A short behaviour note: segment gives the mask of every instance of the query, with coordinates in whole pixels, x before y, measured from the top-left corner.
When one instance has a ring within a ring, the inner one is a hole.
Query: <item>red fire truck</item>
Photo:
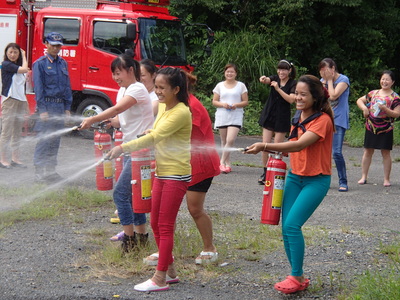
[[[72,111],[79,115],[88,116],[97,114],[115,103],[118,87],[111,77],[110,65],[113,59],[118,55],[129,51],[137,61],[148,57],[158,65],[167,66],[178,66],[191,71],[192,67],[187,63],[181,21],[176,17],[170,15],[167,7],[169,0],[58,0],[2,0],[0,6],[0,55],[3,56],[5,46],[11,42],[17,42],[27,53],[29,65],[45,53],[44,37],[50,32],[60,32],[64,38],[64,45],[59,54],[68,62],[71,84],[74,98],[72,107]],[[31,112],[35,108],[34,95],[30,80],[28,80],[27,89]]]

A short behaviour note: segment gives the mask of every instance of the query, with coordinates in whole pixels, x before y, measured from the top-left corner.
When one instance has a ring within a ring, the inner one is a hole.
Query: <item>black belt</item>
[[[46,97],[44,98],[45,102],[59,103],[63,103],[64,101],[64,99],[51,97]]]

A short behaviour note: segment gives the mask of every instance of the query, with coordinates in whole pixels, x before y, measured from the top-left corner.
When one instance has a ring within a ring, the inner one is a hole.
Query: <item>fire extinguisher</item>
[[[120,156],[115,159],[115,182],[117,182],[122,171],[123,167],[123,158],[124,157]],[[118,146],[122,144],[123,142],[123,134],[121,130],[117,129],[115,129],[114,134],[114,146]]]
[[[150,150],[151,162],[151,186],[153,186],[154,181],[155,177],[156,161],[155,162],[154,150],[152,150],[154,149]]]
[[[286,163],[282,159],[282,153],[276,153],[271,157],[269,159],[267,165],[267,170],[264,190],[263,193],[263,201],[261,217],[261,223],[266,224],[275,225],[279,224],[281,209],[282,205],[284,185],[285,181],[286,169]]]
[[[99,161],[103,159],[103,162],[96,166],[96,183],[97,189],[102,191],[109,190],[113,189],[113,170],[112,161],[104,159],[107,154],[111,149],[111,136],[106,132],[105,123],[101,124],[99,129],[95,131],[94,140],[95,157]]]
[[[135,213],[149,213],[151,210],[151,201],[152,179],[152,161],[151,153],[150,149],[143,149],[131,153],[132,173],[132,206]]]

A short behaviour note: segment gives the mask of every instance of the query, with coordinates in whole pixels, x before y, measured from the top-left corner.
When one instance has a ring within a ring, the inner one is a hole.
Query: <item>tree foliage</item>
[[[200,79],[198,89],[200,96],[213,116],[210,100],[212,89],[218,81],[222,81],[222,67],[229,62],[237,63],[240,71],[240,80],[244,81],[249,89],[250,106],[257,101],[256,107],[248,108],[253,114],[266,99],[269,89],[263,88],[258,81],[260,74],[270,75],[274,73],[278,61],[283,58],[293,61],[298,70],[298,75],[309,73],[319,76],[317,69],[319,61],[326,57],[332,57],[338,65],[339,71],[350,78],[351,86],[351,108],[352,122],[362,123],[360,114],[355,104],[355,99],[372,89],[379,87],[379,74],[385,69],[393,70],[400,83],[400,58],[398,54],[400,50],[400,1],[392,0],[380,1],[370,0],[202,0],[171,0],[171,12],[191,22],[208,24],[215,32],[216,39],[212,49],[212,55],[208,57],[197,49],[201,49],[205,39],[191,27],[186,31],[189,59],[198,65],[196,69]],[[248,115],[246,119],[254,118],[254,128],[259,114],[255,117]]]
[[[400,49],[400,26],[399,17],[400,5],[399,1],[393,0],[382,1],[368,0],[266,0],[194,0],[190,1],[176,0],[171,0],[171,10],[184,19],[190,17],[193,21],[207,24],[217,32],[224,32],[223,39],[231,34],[248,30],[252,28],[259,31],[260,35],[269,34],[278,53],[278,57],[289,57],[299,66],[303,67],[313,74],[317,74],[316,67],[319,61],[325,57],[332,57],[338,64],[342,72],[349,76],[356,86],[366,90],[378,84],[376,75],[380,71],[387,68],[397,72],[400,66],[400,59],[397,54]],[[217,45],[214,49],[214,55],[217,50]],[[217,39],[217,43],[225,41]]]

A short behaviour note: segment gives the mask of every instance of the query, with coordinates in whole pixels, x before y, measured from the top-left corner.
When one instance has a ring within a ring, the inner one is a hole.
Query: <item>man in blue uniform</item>
[[[61,135],[50,135],[54,132],[64,128],[65,118],[70,118],[70,111],[72,100],[72,93],[71,89],[67,63],[62,57],[58,56],[59,51],[63,45],[63,38],[61,34],[54,32],[50,32],[46,37],[45,43],[47,48],[47,53],[34,62],[33,67],[33,75],[35,96],[37,105],[37,110],[40,117],[35,126],[39,139],[36,146],[34,155],[35,177],[35,182],[42,183],[53,183],[58,181],[62,178],[55,170],[57,163],[57,157],[61,139]]]

